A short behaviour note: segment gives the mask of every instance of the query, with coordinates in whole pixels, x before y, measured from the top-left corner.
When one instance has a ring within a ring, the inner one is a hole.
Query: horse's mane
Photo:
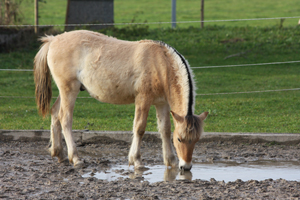
[[[171,55],[174,56],[175,61],[178,63],[178,75],[184,78],[183,80],[182,86],[184,90],[184,94],[188,100],[187,109],[187,113],[185,117],[186,129],[187,130],[180,132],[185,135],[181,135],[182,139],[190,140],[194,140],[195,138],[199,138],[201,134],[203,131],[203,124],[199,117],[193,115],[194,111],[195,97],[195,89],[196,91],[195,83],[193,77],[194,77],[188,62],[176,49],[165,43],[160,41],[154,41],[160,45],[166,47]]]
[[[186,117],[185,115],[186,131],[183,132],[186,134],[182,135],[181,134],[182,139],[189,140],[195,140],[197,138],[199,139],[203,130],[203,123],[200,119],[200,118],[194,115],[187,115]]]
[[[183,79],[182,85],[183,91],[183,95],[188,99],[187,108],[186,107],[187,112],[186,115],[193,115],[194,111],[195,95],[195,89],[196,91],[195,83],[193,78],[194,76],[191,70],[188,62],[184,57],[184,56],[179,53],[176,49],[165,43],[161,41],[154,41],[157,43],[162,46],[166,47],[169,52],[173,57],[174,61],[178,63],[177,68],[178,66],[177,72],[177,76],[181,76]]]

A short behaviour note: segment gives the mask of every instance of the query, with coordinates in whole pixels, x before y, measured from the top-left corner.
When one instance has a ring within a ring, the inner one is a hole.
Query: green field
[[[165,41],[174,47],[188,59],[192,67],[197,66],[273,62],[278,61],[299,60],[300,38],[300,27],[293,27],[280,29],[276,28],[234,27],[207,27],[203,30],[194,28],[182,29],[148,29],[143,26],[132,28],[106,30],[105,33],[125,39],[136,40],[143,38]],[[210,115],[206,121],[206,131],[233,132],[282,132],[300,133],[299,117],[300,103],[300,91],[292,91],[245,94],[237,94],[217,95],[197,96],[196,112],[210,111]],[[299,64],[293,64],[206,69],[195,69],[194,72],[199,94],[270,90],[293,88],[298,88],[300,71]],[[134,105],[120,106],[100,103],[93,99],[78,99],[76,104],[73,129],[108,130],[131,130],[134,111]],[[33,98],[2,98],[0,100],[0,129],[49,129],[50,123],[50,117],[43,120],[38,116]],[[0,85],[1,89],[0,96],[17,96],[34,97],[34,86],[32,72],[10,72],[0,71]],[[38,43],[28,48],[9,53],[0,53],[1,68],[9,68],[32,69],[32,60],[38,48]],[[148,121],[147,131],[156,131],[155,111],[152,107]],[[226,59],[223,58],[240,52],[249,52],[241,56],[237,56]],[[88,93],[82,92],[79,97],[87,97]],[[54,85],[54,96],[59,95]]]
[[[217,20],[240,19],[266,18],[287,17],[300,16],[300,2],[296,0],[288,0],[284,1],[280,0],[254,0],[250,1],[244,0],[229,0],[225,1],[217,0],[205,1],[205,20]],[[141,22],[171,22],[171,1],[164,1],[154,0],[150,1],[146,0],[114,0],[114,19],[116,23]],[[53,24],[65,24],[65,17],[67,0],[46,0],[46,3],[40,3],[39,6],[40,13],[39,13],[41,25]],[[177,21],[200,21],[200,0],[177,0]],[[205,24],[207,25],[245,26],[249,25],[254,26],[280,26],[280,19],[275,20],[244,21],[240,22],[211,22]],[[24,23],[30,24],[34,24],[34,8],[32,0],[23,0],[20,9],[24,18]],[[300,18],[298,19],[286,19],[283,24],[285,26],[295,26]],[[189,23],[185,24],[178,24],[178,27],[187,27],[191,26],[200,27],[200,24],[196,23]],[[170,23],[163,25],[150,25],[151,28],[170,27]]]
[[[176,48],[189,62],[192,67],[203,66],[228,65],[290,61],[300,60],[300,27],[296,26],[298,19],[284,20],[283,27],[279,27],[279,20],[270,20],[206,24],[204,29],[200,29],[198,24],[180,24],[178,29],[169,29],[170,25],[159,25],[153,26],[139,25],[113,28],[102,31],[103,33],[127,40],[135,40],[146,39],[161,40]],[[218,132],[259,132],[300,133],[299,115],[300,105],[300,90],[292,91],[243,94],[198,95],[196,101],[196,111],[199,115],[202,111],[209,111],[211,115],[207,118],[205,131]],[[299,88],[300,72],[300,63],[289,64],[205,69],[193,69],[198,89],[197,94],[224,93]],[[43,120],[37,113],[34,97],[34,85],[32,72],[22,72],[0,71],[0,129],[50,129],[50,116]],[[74,115],[73,129],[106,130],[132,130],[134,110],[134,105],[120,106],[105,104],[89,98],[81,98],[77,100]],[[225,19],[291,16],[297,16],[300,8],[297,1],[247,1],[226,1],[226,4],[215,0],[205,1],[206,19]],[[133,20],[140,22],[170,21],[170,2],[146,1],[125,1],[115,0],[115,22],[129,22]],[[33,58],[38,50],[39,44],[35,43],[27,47],[8,53],[0,53],[1,69],[32,69]],[[66,1],[53,1],[40,4],[40,24],[64,24]],[[199,20],[200,1],[181,1],[177,0],[177,21]],[[22,5],[27,7],[23,10],[24,20],[30,24],[33,19],[31,6],[32,1],[24,0]],[[149,115],[147,131],[156,131],[155,109],[152,108]],[[53,97],[58,95],[57,89],[53,83]],[[85,92],[81,92],[79,96],[84,97],[90,96]],[[10,96],[21,96],[30,98],[10,98]]]

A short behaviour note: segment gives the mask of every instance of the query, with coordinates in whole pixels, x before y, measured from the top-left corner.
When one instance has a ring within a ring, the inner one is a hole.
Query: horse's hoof
[[[74,164],[75,169],[76,168],[80,168],[84,167],[85,164],[83,163],[85,162],[80,160],[75,163]]]
[[[129,160],[128,164],[129,168],[132,164],[134,167],[134,162],[130,162]]]
[[[69,161],[67,157],[63,157],[65,158],[60,158],[58,159],[58,163],[66,165],[69,165]]]
[[[137,165],[139,166],[135,166],[134,169],[137,170],[142,171],[146,171],[150,169],[151,168],[146,167],[143,165]]]
[[[178,168],[178,162],[176,160],[169,165],[170,166],[173,168]]]
[[[174,168],[178,166],[178,163],[174,155],[170,156],[169,158],[165,159],[164,163],[165,165],[165,166],[169,167],[170,165],[173,169]]]

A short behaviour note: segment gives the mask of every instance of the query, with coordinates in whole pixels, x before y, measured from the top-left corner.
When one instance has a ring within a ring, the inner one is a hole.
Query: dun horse
[[[42,45],[34,60],[34,72],[36,99],[39,111],[44,116],[51,111],[51,143],[50,152],[52,157],[57,156],[59,162],[65,160],[62,143],[62,131],[67,145],[69,161],[75,166],[82,165],[83,161],[79,158],[72,132],[73,111],[76,98],[80,90],[87,90],[91,96],[102,102],[117,104],[128,104],[135,103],[135,114],[133,128],[133,138],[128,157],[129,164],[137,168],[142,167],[140,150],[142,138],[145,132],[148,113],[151,105],[155,105],[158,127],[162,139],[163,159],[166,166],[177,166],[177,161],[171,143],[170,109],[174,120],[175,128],[173,135],[173,141],[179,160],[179,169],[190,170],[192,165],[192,155],[195,145],[203,131],[203,121],[208,116],[207,111],[199,115],[194,115],[195,93],[195,86],[192,73],[188,63],[183,56],[170,46],[162,42],[147,40],[133,42],[120,40],[98,33],[81,30],[63,33],[62,35],[41,37]],[[59,96],[50,111],[50,104],[52,96],[50,72],[59,90]]]

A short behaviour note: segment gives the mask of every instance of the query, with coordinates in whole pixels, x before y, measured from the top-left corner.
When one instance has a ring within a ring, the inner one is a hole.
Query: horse
[[[148,114],[151,105],[155,105],[158,129],[161,135],[164,165],[174,167],[178,166],[183,170],[190,170],[192,166],[192,154],[196,143],[199,139],[203,131],[203,123],[209,112],[204,112],[199,115],[194,115],[195,95],[195,85],[192,72],[187,60],[175,49],[163,42],[150,40],[132,41],[120,40],[100,33],[84,30],[78,30],[55,35],[40,37],[42,44],[34,59],[34,76],[36,101],[39,113],[44,117],[51,112],[50,151],[52,157],[57,157],[59,163],[68,159],[63,155],[62,132],[66,142],[69,162],[75,166],[82,166],[85,162],[79,157],[72,133],[73,113],[76,98],[80,91],[85,90],[94,98],[102,102],[114,104],[135,104],[135,110],[132,141],[128,156],[128,163],[136,168],[143,167],[140,150],[142,138],[145,132]],[[50,109],[52,95],[51,82],[51,75],[59,90],[59,94],[56,101]],[[173,141],[179,161],[179,166],[171,142],[171,131],[170,112],[173,118],[175,129],[173,133]]]

